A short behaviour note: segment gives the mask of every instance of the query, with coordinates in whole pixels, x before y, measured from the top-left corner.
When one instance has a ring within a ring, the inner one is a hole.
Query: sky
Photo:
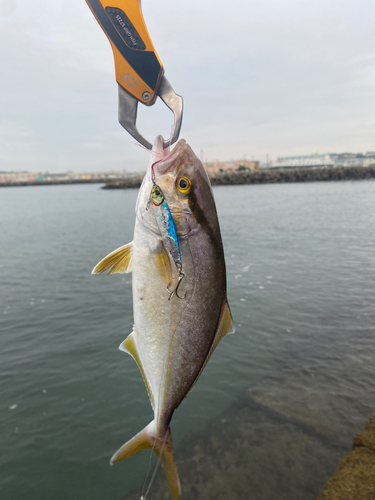
[[[165,74],[175,91],[184,97],[184,117],[180,137],[186,139],[198,156],[207,161],[252,158],[264,161],[268,153],[270,159],[285,156],[332,152],[366,152],[375,149],[375,2],[371,0],[234,0],[228,1],[214,0],[142,0],[142,10],[152,40],[165,69]],[[23,170],[45,172],[126,170],[130,172],[146,170],[149,156],[117,122],[117,95],[112,52],[108,41],[84,0],[0,0],[0,171]],[[171,112],[159,101],[151,108],[139,105],[137,126],[150,143],[158,133],[169,137],[173,119]]]

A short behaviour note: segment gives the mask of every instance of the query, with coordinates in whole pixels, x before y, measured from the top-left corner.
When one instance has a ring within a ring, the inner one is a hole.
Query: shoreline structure
[[[260,184],[302,182],[327,181],[356,180],[375,179],[375,166],[362,167],[358,166],[354,167],[323,167],[309,168],[263,169],[252,171],[227,171],[208,174],[211,182],[212,186],[228,185]],[[58,181],[8,182],[0,183],[0,187],[32,186],[78,184],[84,184],[91,183],[102,184],[106,181],[102,179],[72,179]],[[139,188],[142,182],[144,175],[140,175],[107,181],[102,189],[126,189]]]
[[[370,179],[375,179],[375,165],[368,167],[332,167],[273,169],[265,169],[253,171],[234,171],[220,172],[213,174],[210,173],[209,176],[212,186],[231,186],[245,184],[272,184],[290,182],[340,181]],[[142,184],[143,175],[108,182],[102,189],[126,189],[137,188]]]
[[[212,186],[228,185],[260,184],[302,182],[327,181],[354,180],[375,179],[375,166],[367,167],[331,167],[280,169],[263,169],[255,171],[227,171],[211,174],[209,176]],[[106,184],[102,189],[123,189],[138,188],[141,184],[143,176],[139,175],[134,177],[111,181]]]
[[[352,451],[344,456],[334,474],[326,484],[322,492],[316,500],[371,500],[375,498],[375,413],[373,413],[362,431],[355,436],[353,443]]]
[[[71,180],[49,181],[33,181],[27,182],[29,181],[13,182],[4,182],[0,183],[0,187],[10,187],[31,186],[39,186],[56,185],[79,184],[92,184],[94,183],[99,184],[103,184],[107,181],[95,179],[74,179],[76,180]]]

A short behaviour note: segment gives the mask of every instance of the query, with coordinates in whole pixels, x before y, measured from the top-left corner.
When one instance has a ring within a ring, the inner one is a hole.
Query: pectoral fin
[[[143,378],[148,394],[152,407],[154,408],[152,391],[149,384],[143,367],[135,344],[133,331],[131,332],[125,340],[125,341],[120,344],[119,349],[131,355],[136,362],[139,368]]]
[[[171,266],[170,259],[164,246],[162,242],[161,244],[157,249],[152,255],[152,261],[155,268],[164,284],[167,285],[172,282],[172,270]]]
[[[223,302],[218,324],[213,342],[205,360],[203,365],[194,382],[193,387],[199,378],[210,358],[215,349],[223,337],[228,334],[233,334],[235,331],[233,320],[229,306],[226,298]]]
[[[104,258],[96,265],[92,271],[92,274],[99,274],[104,272],[109,269],[108,274],[122,273],[127,273],[131,272],[132,268],[133,248],[133,242],[131,242],[115,250],[108,255]]]

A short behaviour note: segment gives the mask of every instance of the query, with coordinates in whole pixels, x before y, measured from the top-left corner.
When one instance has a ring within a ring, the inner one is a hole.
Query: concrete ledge
[[[364,430],[355,437],[353,444],[353,451],[345,456],[340,463],[338,468],[331,479],[328,482],[317,500],[375,500],[375,412],[366,425]]]

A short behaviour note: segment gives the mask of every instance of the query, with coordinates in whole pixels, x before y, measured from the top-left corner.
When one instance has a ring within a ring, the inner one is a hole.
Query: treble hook
[[[174,295],[179,299],[184,299],[186,296],[186,292],[183,297],[179,296],[178,293],[178,289],[182,280],[185,276],[185,275],[182,271],[182,266],[179,262],[178,265],[176,262],[176,265],[178,269],[179,272],[177,285],[176,285],[175,289],[171,291],[169,288],[171,284],[171,283],[167,285],[167,290],[170,294],[170,295],[168,299],[169,301]]]

